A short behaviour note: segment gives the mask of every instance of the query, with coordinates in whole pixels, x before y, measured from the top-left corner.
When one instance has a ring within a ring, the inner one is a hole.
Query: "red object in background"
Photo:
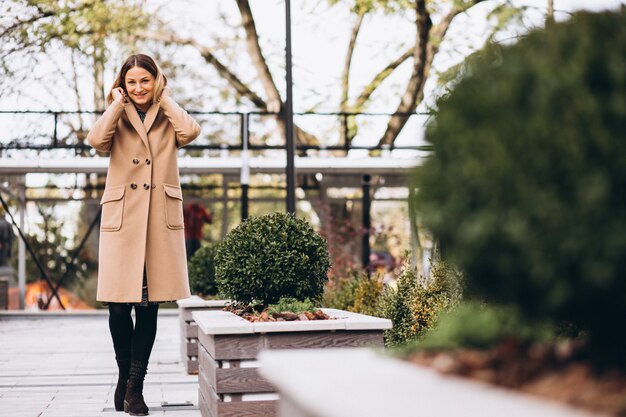
[[[203,234],[202,230],[205,223],[212,224],[212,214],[206,210],[203,206],[198,203],[190,203],[184,210],[185,238],[187,240],[191,239],[202,240]]]

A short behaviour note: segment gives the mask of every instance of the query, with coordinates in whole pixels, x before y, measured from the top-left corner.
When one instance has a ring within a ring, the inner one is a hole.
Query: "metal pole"
[[[249,153],[248,149],[249,133],[249,114],[247,113],[242,115],[242,155],[241,153],[242,165],[240,174],[241,194],[241,222],[245,221],[248,217],[248,205],[249,201],[248,192],[250,172],[249,167]]]
[[[19,238],[18,245],[18,276],[19,298],[19,309],[24,311],[25,307],[26,277],[26,263],[25,265],[26,251],[24,240]],[[26,208],[25,185],[25,176],[22,176],[18,186],[19,210],[19,224],[21,230],[25,230],[25,212]]]
[[[228,205],[229,200],[228,196],[228,192],[229,188],[228,181],[225,174],[222,174],[222,182],[223,180],[222,187],[222,214],[221,237],[222,241],[226,236],[228,232],[228,222],[229,218]]]
[[[371,219],[370,215],[371,203],[370,187],[371,183],[371,175],[363,175],[362,180],[362,225],[363,229],[362,248],[362,260],[363,268],[368,271],[368,276],[371,271],[369,270],[370,258],[370,239]]]
[[[54,114],[54,124],[53,143],[53,147],[56,148],[58,147],[58,135],[57,131],[58,123],[58,114],[56,111]]]
[[[293,118],[292,73],[291,33],[291,15],[290,0],[285,0],[286,20],[286,99],[284,112],[286,132],[286,152],[287,160],[286,169],[287,191],[287,199],[286,204],[287,212],[295,215],[296,211],[296,198],[295,193],[296,183],[295,160],[295,148]]]

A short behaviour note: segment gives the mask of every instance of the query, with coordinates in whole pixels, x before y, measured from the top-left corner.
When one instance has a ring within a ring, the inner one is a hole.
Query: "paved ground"
[[[113,405],[113,395],[117,379],[117,370],[107,322],[108,314],[105,310],[103,314],[45,313],[24,315],[0,314],[0,417],[74,417],[128,416],[122,412],[116,412]],[[180,341],[177,311],[162,309],[159,314],[157,337],[145,380],[144,395],[152,416],[199,417],[197,375],[186,375],[180,356]]]

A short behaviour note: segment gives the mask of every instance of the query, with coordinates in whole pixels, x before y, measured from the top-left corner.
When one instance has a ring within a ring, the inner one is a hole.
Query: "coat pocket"
[[[126,187],[124,185],[120,186],[112,187],[105,189],[100,203],[102,207],[101,224],[100,231],[104,232],[111,231],[117,231],[121,229],[124,209],[124,196]]]
[[[165,214],[166,224],[168,228],[176,230],[184,228],[182,197],[182,189],[178,186],[164,184]]]

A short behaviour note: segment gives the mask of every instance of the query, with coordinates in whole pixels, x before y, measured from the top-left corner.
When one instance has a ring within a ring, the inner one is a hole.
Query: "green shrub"
[[[392,321],[393,327],[385,332],[385,345],[389,347],[395,347],[400,346],[414,339],[418,336],[417,321],[413,310],[417,297],[419,289],[419,285],[415,270],[405,266],[396,282],[396,288],[386,288],[379,304],[379,315]]]
[[[353,305],[348,307],[348,310],[357,313],[376,316],[378,313],[380,301],[384,288],[382,277],[375,277],[377,276],[368,277],[366,275],[360,279],[355,289],[355,294]]]
[[[282,297],[289,297],[298,300],[320,300],[330,265],[326,242],[307,222],[288,214],[275,213],[269,215],[249,218],[231,231],[220,245],[216,257],[216,279],[220,293],[235,301],[245,303],[256,303],[264,305],[275,303]]]
[[[380,299],[377,315],[390,319],[393,324],[393,328],[385,332],[385,344],[389,347],[399,347],[417,339],[433,326],[440,313],[458,304],[461,296],[460,275],[441,260],[432,261],[430,279],[418,278],[415,269],[406,265],[397,280],[396,288],[387,288]]]
[[[342,278],[336,282],[325,285],[322,301],[322,305],[327,308],[346,310],[353,305],[356,291],[359,281],[356,277],[350,277],[348,278]]]
[[[217,295],[217,288],[215,280],[215,257],[218,244],[209,244],[198,249],[190,259],[188,263],[188,269],[191,291],[203,297],[209,297]]]
[[[440,242],[446,256],[450,256],[466,274],[468,290],[491,303],[516,304],[523,315],[569,322],[587,329],[596,348],[622,350],[626,347],[626,321],[618,319],[626,316],[626,64],[626,8],[617,13],[579,14],[569,21],[532,34],[515,45],[502,48],[498,61],[479,61],[449,96],[440,102],[436,123],[427,131],[427,140],[433,144],[434,152],[418,171],[416,186],[419,190],[417,201],[425,223]]]
[[[362,280],[368,278],[366,273],[363,271],[350,271],[348,276],[335,280],[329,281],[325,286],[322,301],[322,305],[327,308],[331,308],[345,310],[350,310],[354,305],[356,297],[356,292]]]
[[[372,276],[368,277],[367,272],[362,271],[351,271],[349,275],[335,282],[329,282],[325,287],[322,302],[323,307],[345,310],[358,313],[370,315],[375,315],[379,314],[379,307],[380,299],[384,291],[384,285],[381,277]]]
[[[421,349],[452,349],[469,348],[486,349],[511,338],[520,343],[529,343],[549,340],[555,337],[555,329],[552,325],[545,323],[537,324],[526,321],[517,309],[511,306],[489,306],[474,301],[462,303],[452,310],[443,312],[433,327],[415,346]]]

